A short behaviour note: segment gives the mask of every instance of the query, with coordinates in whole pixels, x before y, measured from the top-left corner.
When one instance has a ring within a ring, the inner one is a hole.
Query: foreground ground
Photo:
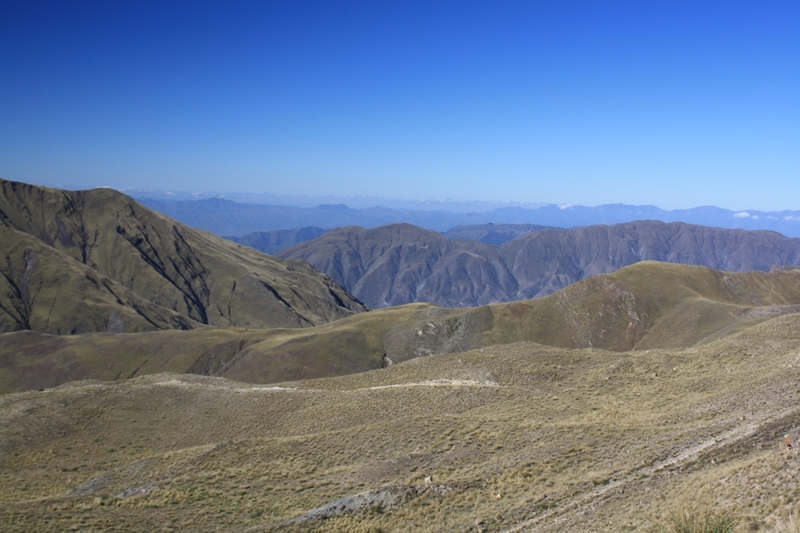
[[[465,353],[430,356],[362,374],[270,386],[246,385],[218,378],[159,373],[114,383],[84,382],[0,397],[0,519],[5,531],[476,531],[529,532],[646,531],[670,510],[692,504],[728,507],[746,519],[743,528],[759,527],[800,499],[800,456],[784,451],[784,436],[800,429],[800,314],[779,317],[704,346],[682,350],[650,350],[621,353],[551,348],[532,343],[501,345]]]

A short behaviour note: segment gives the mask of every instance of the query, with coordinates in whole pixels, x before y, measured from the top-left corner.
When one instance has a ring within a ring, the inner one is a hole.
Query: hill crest
[[[78,263],[111,279],[155,305],[179,313],[191,321],[214,326],[286,327],[311,326],[367,309],[328,277],[316,271],[303,261],[273,258],[208,233],[188,227],[143,206],[134,200],[114,190],[65,191],[0,180],[0,224],[37,239],[42,246],[49,246]],[[49,265],[55,268],[76,269],[75,265],[67,262],[63,266]],[[28,247],[38,246],[28,239]],[[73,317],[61,317],[68,322]]]

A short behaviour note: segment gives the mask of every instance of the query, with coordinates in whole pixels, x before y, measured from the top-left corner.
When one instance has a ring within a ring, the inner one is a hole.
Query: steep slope
[[[677,222],[667,224],[655,221],[640,221],[612,226],[590,226],[568,230],[545,230],[533,233],[503,246],[502,251],[520,288],[516,298],[531,298],[549,294],[573,282],[593,275],[611,272],[639,261],[650,260],[702,266],[731,272],[768,271],[775,265],[800,265],[800,239],[791,239],[770,231],[752,231],[715,228],[685,224]]]
[[[429,304],[410,304],[358,314],[313,328],[254,331],[233,328],[182,332],[167,331],[120,336],[82,335],[68,338],[25,332],[0,335],[0,392],[49,387],[74,379],[114,379],[166,371],[196,373],[258,383],[267,383],[357,373],[421,357],[526,341],[561,348],[593,348],[620,352],[649,349],[680,349],[710,343],[776,316],[800,312],[800,270],[777,272],[726,273],[698,267],[644,261],[612,274],[588,278],[547,297],[470,309],[437,307]]]
[[[31,235],[76,261],[114,280],[154,304],[179,313],[191,320],[216,326],[289,327],[315,325],[365,310],[363,306],[328,277],[320,274],[303,261],[276,259],[210,234],[190,228],[152,211],[124,195],[110,189],[70,192],[0,180],[0,224]]]
[[[318,237],[329,231],[324,229],[311,226],[301,228],[280,230],[253,232],[239,237],[233,236],[225,237],[228,239],[239,244],[245,245],[267,254],[273,255],[296,244],[308,241]]]
[[[729,230],[684,224],[644,221],[611,226],[591,226],[567,230],[545,229],[533,232],[498,247],[472,241],[448,241],[436,233],[409,225],[393,225],[372,229],[353,227],[341,228],[281,252],[279,256],[302,258],[329,275],[372,308],[414,302],[428,302],[451,307],[465,307],[545,296],[574,282],[596,274],[608,273],[643,260],[652,260],[697,265],[734,272],[758,270],[767,271],[774,265],[800,265],[800,239],[791,239],[769,231]]]
[[[57,334],[75,334],[95,331],[132,332],[162,329],[192,329],[201,325],[178,313],[156,305],[114,281],[27,234],[0,225],[0,240],[3,250],[0,262],[0,332],[31,330]]]
[[[356,227],[337,228],[316,239],[292,247],[280,253],[280,257],[295,257],[304,259],[339,282],[358,298],[374,308],[398,305],[411,302],[430,302],[449,307],[466,307],[507,300],[507,294],[516,292],[518,287],[498,248],[475,241],[452,241],[435,232],[407,224],[395,224],[372,229]]]
[[[798,455],[782,446],[786,434],[799,435],[800,405],[795,401],[800,373],[800,314],[773,319],[722,340],[698,348],[621,353],[553,348],[525,342],[425,358],[371,372],[331,379],[284,383],[279,386],[251,386],[216,378],[163,374],[110,383],[80,382],[61,387],[0,397],[0,519],[4,532],[125,531],[186,530],[200,533],[217,531],[352,533],[382,531],[454,532],[607,533],[653,531],[653,523],[688,505],[729,509],[744,519],[741,531],[764,531],[763,522],[797,506]]]
[[[551,227],[531,224],[501,224],[487,223],[489,224],[469,225],[463,225],[454,227],[443,233],[445,237],[451,240],[476,240],[484,243],[498,246],[513,240],[524,236],[532,232],[544,229],[552,229]]]

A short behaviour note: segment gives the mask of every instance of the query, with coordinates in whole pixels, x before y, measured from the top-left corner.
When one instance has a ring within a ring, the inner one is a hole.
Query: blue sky
[[[615,202],[674,208],[715,205],[729,209],[800,209],[800,1],[536,1],[520,2],[370,1],[334,2],[291,0],[276,2],[65,1],[0,0],[0,177],[48,186],[138,188],[409,198],[514,201],[595,205]]]

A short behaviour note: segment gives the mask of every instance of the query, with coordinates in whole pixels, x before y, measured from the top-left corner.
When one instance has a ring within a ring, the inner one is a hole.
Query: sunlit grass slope
[[[265,385],[249,385],[218,378],[171,374],[136,377],[116,383],[80,382],[40,391],[0,396],[0,519],[5,531],[140,531],[144,530],[221,531],[619,532],[645,531],[672,511],[697,502],[737,511],[748,531],[770,516],[777,516],[800,497],[798,455],[782,452],[783,436],[800,428],[800,314],[777,317],[718,340],[693,347],[615,352],[597,349],[567,349],[522,342],[414,359],[382,369],[340,377]]]
[[[448,309],[426,304],[413,304],[363,313],[312,328],[257,331],[241,329],[133,334],[118,338],[101,335],[58,337],[20,333],[0,335],[1,386],[3,391],[47,387],[75,379],[115,379],[166,371],[197,373],[256,383],[266,383],[346,374],[374,369],[418,357],[526,341],[563,348],[596,348],[615,351],[654,348],[684,348],[706,343],[776,316],[800,310],[800,271],[740,273],[725,273],[704,268],[645,261],[611,274],[586,279],[545,298],[470,309]]]

